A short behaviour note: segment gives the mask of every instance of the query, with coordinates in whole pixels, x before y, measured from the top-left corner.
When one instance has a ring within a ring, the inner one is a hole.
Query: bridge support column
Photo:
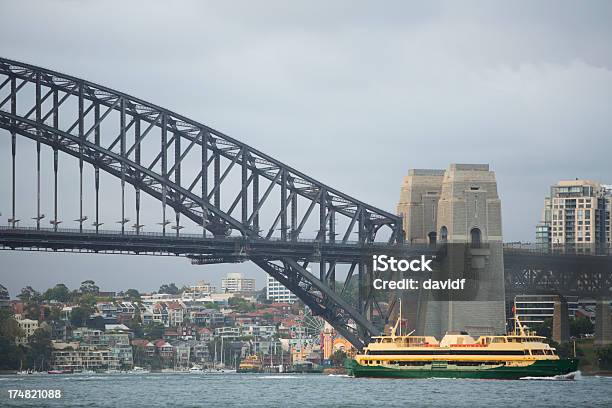
[[[553,340],[559,343],[564,343],[569,341],[569,316],[567,300],[562,296],[558,296],[554,303],[553,322],[553,327],[552,334]]]
[[[595,334],[594,345],[607,345],[612,344],[612,320],[610,304],[610,300],[599,299],[596,303],[596,311]]]

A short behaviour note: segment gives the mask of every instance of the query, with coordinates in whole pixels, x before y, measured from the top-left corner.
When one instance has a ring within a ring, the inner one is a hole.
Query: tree
[[[179,294],[179,290],[175,283],[171,283],[169,284],[164,284],[160,286],[158,293],[168,294],[175,295]]]
[[[342,367],[347,356],[346,352],[342,350],[336,350],[330,357],[331,362],[333,366],[338,367]]]
[[[234,297],[229,298],[228,303],[231,308],[241,313],[249,312],[254,310],[256,308],[255,307],[252,303],[241,297],[234,296]]]
[[[132,301],[136,300],[140,300],[141,297],[139,291],[135,289],[127,289],[125,293],[126,298],[127,298]]]
[[[39,292],[35,290],[30,286],[26,286],[26,287],[22,289],[20,293],[20,294],[16,296],[22,301],[26,303],[32,302],[39,303],[41,300],[41,296]]]
[[[66,303],[70,301],[71,297],[70,291],[66,285],[62,283],[58,283],[52,288],[47,289],[42,296],[44,300],[54,300],[62,303]]]
[[[105,322],[103,317],[101,316],[96,316],[92,319],[88,319],[86,322],[86,326],[93,329],[104,330],[105,328]]]
[[[23,359],[23,353],[22,348],[17,346],[15,342],[15,338],[23,336],[23,332],[14,318],[12,314],[5,310],[0,310],[0,370],[15,370],[20,368],[21,362]]]
[[[4,336],[10,338],[14,338],[22,336],[23,332],[20,328],[17,322],[14,318],[12,314],[5,310],[0,309],[0,336]]]
[[[61,320],[61,308],[57,307],[52,307],[48,310],[50,310],[46,319],[46,321],[57,322]]]
[[[535,324],[531,329],[535,330],[538,335],[543,337],[550,338],[552,337],[552,323],[553,323],[551,318],[546,318],[543,322],[539,324]]]
[[[598,360],[598,364],[601,369],[607,370],[612,369],[612,345],[607,345],[609,346],[604,346],[596,348],[595,351]]]
[[[590,319],[585,317],[579,317],[570,320],[569,325],[570,331],[570,335],[576,337],[582,337],[586,334],[590,334],[594,332],[594,326]]]
[[[72,309],[70,316],[70,320],[71,324],[75,327],[82,327],[86,325],[89,318],[93,312],[93,309],[86,306],[80,306]]]
[[[149,325],[144,326],[144,338],[151,340],[159,339],[163,337],[163,333],[165,328],[165,326],[161,323],[156,322]]]
[[[92,294],[97,295],[99,292],[99,288],[95,283],[93,280],[86,280],[81,283],[80,289],[79,289],[82,294]]]
[[[78,304],[83,307],[92,308],[94,307],[97,301],[96,295],[92,294],[83,294],[78,300]]]
[[[37,368],[43,371],[48,366],[51,359],[52,352],[51,335],[49,331],[39,328],[29,337],[28,350],[26,357],[29,368]]]
[[[133,333],[135,338],[142,338],[144,335],[144,330],[139,320],[136,320],[135,318],[125,322],[126,326],[128,326]]]

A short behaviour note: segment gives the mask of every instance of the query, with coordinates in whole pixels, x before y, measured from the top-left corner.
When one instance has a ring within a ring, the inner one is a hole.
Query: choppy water
[[[612,407],[612,378],[584,376],[572,381],[538,380],[500,381],[488,380],[438,379],[423,380],[389,379],[356,379],[343,376],[283,374],[279,375],[253,374],[235,374],[153,373],[149,374],[128,374],[0,376],[0,406],[69,407],[238,407],[244,408],[251,407],[430,407],[438,406],[469,407],[519,406],[536,407]],[[58,400],[8,400],[8,389],[61,389],[63,397]]]

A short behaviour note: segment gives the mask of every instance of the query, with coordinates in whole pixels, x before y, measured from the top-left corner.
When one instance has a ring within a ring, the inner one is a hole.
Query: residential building
[[[168,317],[168,321],[169,325],[173,327],[178,326],[183,324],[184,311],[184,307],[178,302],[168,302],[167,305]]]
[[[266,299],[276,302],[289,303],[293,303],[298,300],[297,296],[294,294],[282,284],[272,277],[268,275],[267,279],[266,290]]]
[[[555,185],[551,186],[550,196],[545,198],[542,220],[536,228],[536,242],[541,245],[562,246],[566,245],[599,248],[611,248],[611,226],[612,186],[600,184],[598,181],[577,179],[568,181],[561,181]]]
[[[17,319],[17,324],[18,322],[19,327],[23,332],[23,336],[17,338],[16,341],[17,344],[24,344],[28,343],[29,339],[39,327],[39,324],[37,320],[27,319]]]
[[[193,359],[197,362],[201,362],[208,361],[210,357],[210,355],[207,343],[204,341],[200,341],[194,344],[193,343],[191,354],[192,352]]]
[[[198,325],[205,325],[214,327],[216,326],[223,325],[225,321],[225,315],[221,312],[217,310],[213,309],[209,309],[202,307],[191,307],[189,316],[191,322]]]
[[[554,303],[558,300],[558,296],[554,295],[517,295],[514,299],[514,307],[515,313],[519,318],[521,322],[527,326],[531,326],[543,323],[547,319],[552,319],[554,312]],[[568,315],[573,318],[576,314],[578,307],[578,298],[574,296],[566,297],[568,308]]]
[[[155,347],[156,347],[158,351],[160,356],[164,359],[172,359],[174,356],[174,346],[164,340],[157,340],[155,343]]]
[[[117,303],[117,315],[118,319],[132,319],[134,316],[136,312],[137,305],[131,302],[127,301],[125,301]]]
[[[0,309],[9,309],[10,307],[10,298],[9,293],[7,288],[0,284]]]
[[[190,363],[191,351],[191,346],[187,343],[179,343],[174,346],[175,357],[176,359],[175,361],[177,366],[185,367],[189,367]]]
[[[277,330],[276,326],[267,326],[257,325],[249,324],[251,325],[246,325],[241,328],[241,336],[248,336],[264,338],[270,338],[277,334]]]
[[[112,302],[97,302],[96,307],[101,317],[102,317],[107,321],[116,321],[118,312],[117,306]]]
[[[251,278],[245,278],[242,273],[235,272],[233,273],[228,273],[226,278],[222,279],[222,283],[221,287],[223,291],[227,293],[244,292],[251,292],[255,291],[255,279]]]
[[[54,341],[52,344],[53,348],[52,355],[52,367],[56,370],[71,370],[75,371],[90,370],[104,370],[108,369],[117,370],[122,368],[118,355],[107,348],[100,348],[92,346],[83,346],[78,342],[73,342],[67,343]]]
[[[210,295],[216,291],[216,288],[208,282],[203,281],[199,281],[196,285],[191,286],[186,290],[182,294],[182,298],[186,300],[188,299],[193,300],[210,296]]]
[[[240,328],[236,327],[229,327],[225,326],[227,327],[220,327],[215,329],[215,336],[217,336],[225,338],[233,338],[231,339],[239,338],[241,334],[240,332]]]
[[[74,328],[72,335],[72,338],[88,345],[97,346],[102,344],[102,337],[106,334],[102,330],[84,327]]]
[[[146,325],[149,324],[158,323],[162,324],[167,327],[169,326],[168,311],[166,305],[163,303],[158,302],[151,306],[147,306],[146,311],[141,314],[142,319],[142,323]]]

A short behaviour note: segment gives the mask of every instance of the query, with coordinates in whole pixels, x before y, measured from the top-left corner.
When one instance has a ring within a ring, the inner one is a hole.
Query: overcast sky
[[[496,174],[503,205],[504,241],[533,240],[543,200],[551,185],[560,179],[589,178],[612,184],[612,3],[563,1],[482,2],[233,1],[224,2],[26,1],[0,0],[0,55],[77,76],[131,94],[203,122],[361,200],[394,213],[402,178],[410,168],[446,168],[450,162],[489,163]],[[91,277],[106,291],[133,287],[150,291],[171,280],[182,286],[203,278],[218,283],[225,272],[238,270],[257,278],[261,288],[265,275],[250,264],[196,267],[179,258],[26,253],[0,252],[0,280],[13,296],[27,283],[40,290],[62,281],[72,287]],[[8,133],[0,130],[2,160],[5,169],[10,157]],[[10,193],[10,173],[0,175],[0,195]],[[1,223],[5,224],[9,208],[4,198]]]

